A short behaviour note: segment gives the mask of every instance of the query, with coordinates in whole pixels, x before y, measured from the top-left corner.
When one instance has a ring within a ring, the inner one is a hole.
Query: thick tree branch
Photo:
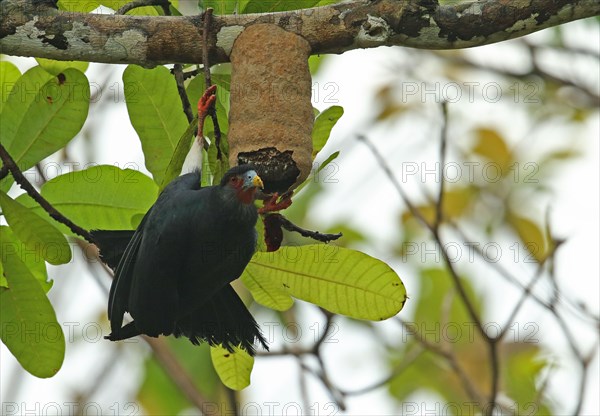
[[[313,54],[338,53],[353,49],[396,45],[427,49],[457,49],[493,43],[522,36],[549,27],[600,14],[600,3],[596,0],[567,0],[510,2],[497,0],[459,1],[441,5],[434,0],[356,0],[339,4],[296,11],[261,14],[214,16],[208,40],[211,63],[228,62],[233,43],[244,27],[258,23],[271,23],[302,36],[309,42]],[[3,0],[0,4],[0,51],[4,54],[41,57],[62,60],[80,60],[111,63],[131,63],[148,66],[170,63],[202,63],[202,16],[170,17],[87,14],[59,11],[40,2],[35,5],[29,0]]]

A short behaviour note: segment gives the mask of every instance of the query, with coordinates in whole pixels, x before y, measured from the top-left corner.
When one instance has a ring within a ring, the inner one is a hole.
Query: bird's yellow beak
[[[252,182],[255,187],[262,189],[264,188],[264,185],[262,180],[257,174],[253,179],[253,181]]]

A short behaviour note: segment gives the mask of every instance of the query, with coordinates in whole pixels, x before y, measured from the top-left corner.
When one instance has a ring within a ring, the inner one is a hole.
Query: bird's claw
[[[212,107],[213,109],[216,99],[216,85],[213,85],[206,89],[206,90],[199,100],[198,103],[198,129],[196,134],[198,138],[203,138],[203,129],[204,121],[209,114]]]
[[[205,118],[216,100],[216,85],[213,85],[206,89],[206,90],[198,102],[198,113],[199,119]]]
[[[265,214],[271,212],[275,212],[280,211],[287,208],[292,204],[292,198],[291,200],[292,192],[287,192],[282,195],[281,198],[278,192],[276,192],[264,200],[264,205],[258,210],[259,214]]]

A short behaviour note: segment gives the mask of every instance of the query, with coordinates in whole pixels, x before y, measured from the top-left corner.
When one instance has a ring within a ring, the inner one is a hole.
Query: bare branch
[[[482,338],[489,342],[490,338],[483,328],[482,323],[473,303],[469,297],[449,255],[441,238],[439,227],[434,226],[427,221],[419,210],[412,202],[405,192],[385,159],[374,145],[364,136],[358,134],[357,139],[364,143],[369,149],[388,178],[397,191],[400,197],[411,213],[420,223],[430,231],[433,237],[436,242],[448,269],[448,271],[455,287],[469,314]]]
[[[152,338],[145,335],[141,337],[149,344],[153,351],[155,357],[168,375],[179,388],[189,401],[195,405],[205,416],[216,415],[217,410],[212,405],[201,393],[197,388],[193,380],[189,374],[177,359],[171,351],[164,339],[156,338]]]
[[[209,7],[204,13],[203,18],[202,46],[203,50],[203,59],[202,57],[205,83],[206,90],[212,86],[210,67],[211,67],[209,53],[210,55],[209,36],[213,21],[213,9]],[[221,141],[221,130],[218,121],[215,104],[212,104],[208,110],[208,115],[210,115],[213,125],[213,129],[215,142],[215,146],[217,150],[217,160],[222,160]]]
[[[457,49],[489,44],[523,36],[549,27],[600,14],[600,3],[595,0],[536,2],[508,2],[496,0],[460,1],[442,4],[432,1],[402,0],[356,0],[327,6],[294,11],[258,14],[215,16],[211,25],[211,33],[207,34],[211,64],[227,62],[235,39],[248,26],[259,23],[271,23],[305,38],[310,43],[312,54],[339,53],[353,49],[395,45],[426,49]],[[24,0],[3,0],[0,4],[0,49],[3,54],[42,57],[61,60],[80,60],[111,63],[132,63],[148,67],[169,63],[203,63],[202,31],[203,25],[201,16],[144,16],[88,14],[59,11],[43,3]]]
[[[0,158],[3,162],[3,168],[5,167],[12,175],[15,180],[20,186],[33,199],[55,220],[65,225],[74,233],[82,237],[91,243],[95,243],[95,240],[92,235],[88,231],[77,225],[63,215],[46,200],[25,177],[11,156],[1,143],[0,145]]]
[[[447,102],[442,102],[441,107],[443,118],[443,122],[441,134],[440,155],[441,178],[439,187],[438,198],[436,202],[436,214],[434,227],[438,229],[443,219],[443,205],[445,185],[445,181],[443,177],[446,160],[447,135],[448,129],[448,115]]]

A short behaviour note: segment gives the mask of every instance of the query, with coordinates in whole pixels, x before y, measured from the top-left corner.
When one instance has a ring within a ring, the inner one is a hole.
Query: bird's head
[[[244,204],[252,204],[255,198],[256,190],[264,187],[263,182],[256,172],[253,166],[249,165],[241,165],[233,168],[226,172],[221,181],[221,186],[234,190],[239,201]]]

